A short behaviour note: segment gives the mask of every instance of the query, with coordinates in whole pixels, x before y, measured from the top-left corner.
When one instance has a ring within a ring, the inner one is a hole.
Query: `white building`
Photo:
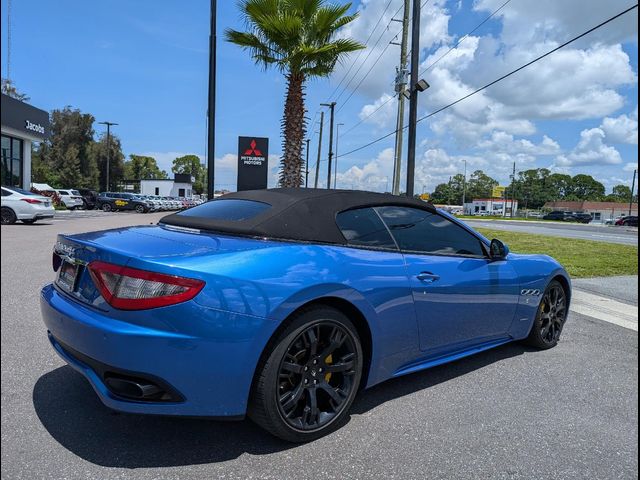
[[[516,216],[518,209],[518,201],[516,200],[496,198],[486,198],[484,199],[474,199],[470,202],[464,204],[464,213],[467,215],[480,215],[503,216],[511,216],[511,211],[513,207],[513,215]]]
[[[195,180],[193,177],[188,174],[175,174],[174,179],[150,179],[140,180],[140,193],[144,195],[153,195],[175,197],[183,197],[190,198],[193,196],[192,185]]]

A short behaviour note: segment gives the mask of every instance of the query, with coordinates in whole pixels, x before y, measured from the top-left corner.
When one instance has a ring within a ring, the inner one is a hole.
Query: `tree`
[[[100,173],[98,169],[98,163],[91,153],[94,143],[93,116],[67,106],[60,110],[53,110],[50,117],[51,129],[51,134],[49,138],[40,144],[36,150],[37,154],[34,159],[34,179],[48,183],[54,186],[70,188],[98,188]],[[75,166],[68,168],[67,161],[70,158],[77,160],[80,175],[71,174]],[[60,177],[66,168],[65,179]],[[74,183],[60,183],[73,179]]]
[[[96,163],[99,173],[99,185],[101,190],[105,191],[116,185],[124,179],[124,156],[119,138],[111,133],[109,143],[109,156],[107,153],[107,136],[105,132],[97,142],[92,142],[89,154],[92,162]],[[109,159],[109,185],[107,185],[106,170],[107,159]]]
[[[482,170],[477,170],[471,174],[470,178],[467,184],[467,199],[482,198],[491,198],[493,187],[499,185],[499,182],[485,174]]]
[[[189,174],[195,178],[193,185],[194,192],[200,194],[204,193],[207,180],[207,172],[204,166],[200,162],[200,158],[195,155],[184,155],[186,156],[179,157],[173,160],[172,172],[176,174]]]
[[[349,53],[366,47],[350,38],[335,38],[339,29],[353,21],[358,15],[345,15],[352,5],[327,5],[324,0],[243,0],[240,4],[242,15],[249,29],[246,33],[227,28],[225,35],[227,40],[249,51],[254,62],[264,68],[275,67],[286,77],[287,89],[282,123],[283,143],[283,153],[281,161],[280,184],[284,187],[298,187],[302,185],[302,148],[306,130],[304,95],[305,81],[315,77],[326,77],[332,73],[336,63]]]
[[[571,190],[571,197],[576,200],[585,201],[601,201],[605,195],[605,189],[604,185],[593,178],[591,175],[579,174],[572,178],[570,190]]]
[[[27,102],[31,99],[28,95],[19,92],[15,86],[12,80],[7,78],[2,78],[1,83],[1,92],[4,94],[23,102]]]
[[[124,175],[125,179],[133,180],[146,179],[164,179],[168,178],[167,172],[160,170],[154,157],[131,154],[130,156],[130,160],[124,163]]]
[[[572,177],[567,174],[554,173],[549,176],[546,181],[547,189],[549,193],[545,201],[551,201],[566,200],[571,196],[572,190]]]
[[[632,194],[631,192],[631,188],[625,185],[617,185],[612,188],[612,193],[606,197],[606,201],[615,202],[630,202]]]
[[[80,169],[80,160],[78,156],[78,146],[71,144],[66,150],[64,154],[63,163],[60,173],[59,178],[60,185],[78,188],[77,186],[82,184],[82,175]]]

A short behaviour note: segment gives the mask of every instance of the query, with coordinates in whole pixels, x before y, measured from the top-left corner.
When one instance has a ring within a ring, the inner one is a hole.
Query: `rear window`
[[[38,194],[19,188],[14,187],[10,188],[6,188],[6,192],[7,190],[9,195],[13,193],[19,193],[25,195],[38,196]],[[3,191],[4,193],[5,189],[3,186]]]
[[[233,199],[219,199],[202,204],[183,211],[177,214],[178,216],[206,218],[231,221],[237,221],[250,219],[262,213],[271,208],[270,204],[251,200]]]

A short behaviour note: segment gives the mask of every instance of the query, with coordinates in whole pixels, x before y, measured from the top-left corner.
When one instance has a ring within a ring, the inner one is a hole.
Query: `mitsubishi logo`
[[[250,148],[246,150],[245,149],[244,155],[249,155],[262,156],[262,154],[260,150],[256,149],[257,143],[254,138],[250,143]]]

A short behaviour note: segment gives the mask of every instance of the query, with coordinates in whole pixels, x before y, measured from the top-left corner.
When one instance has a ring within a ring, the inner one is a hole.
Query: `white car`
[[[58,189],[56,191],[60,197],[62,202],[67,209],[72,210],[83,207],[84,203],[81,195],[79,191],[75,190],[67,189]]]
[[[1,224],[12,224],[19,220],[26,224],[30,224],[35,223],[38,219],[53,218],[55,211],[50,198],[33,193],[22,189],[1,186],[2,193],[1,202]]]

